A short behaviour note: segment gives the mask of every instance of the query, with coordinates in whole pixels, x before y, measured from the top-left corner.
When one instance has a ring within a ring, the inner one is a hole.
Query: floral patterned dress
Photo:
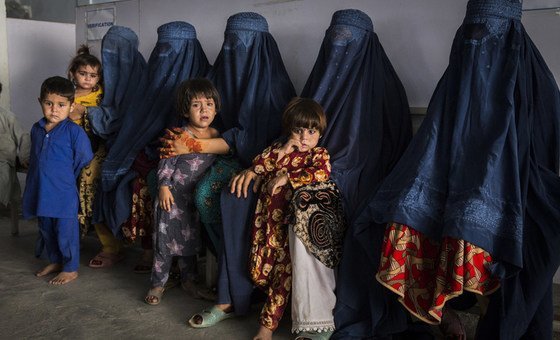
[[[306,152],[295,151],[285,155],[282,159],[278,159],[278,150],[283,144],[276,143],[266,149],[253,160],[253,171],[264,178],[255,212],[252,234],[252,245],[249,265],[251,278],[256,285],[267,292],[267,299],[260,316],[260,324],[272,330],[276,329],[287,304],[291,289],[291,264],[288,241],[288,217],[289,205],[294,189],[311,183],[328,181],[330,174],[330,157],[326,149],[318,147]],[[271,196],[266,189],[268,182],[280,174],[287,174],[290,182]]]
[[[141,150],[136,157],[130,169],[138,174],[131,182],[132,192],[130,217],[120,226],[125,243],[132,244],[139,238],[142,249],[147,250],[152,250],[152,242],[151,235],[153,231],[152,227],[153,221],[153,199],[158,197],[152,193],[148,184],[150,176],[158,177],[156,175],[159,160],[150,158],[145,150]]]
[[[93,133],[87,114],[72,122],[81,126],[89,137],[94,154],[94,158],[87,166],[83,168],[78,179],[78,189],[80,200],[80,206],[78,216],[80,227],[81,237],[85,236],[87,233],[91,224],[91,220],[93,213],[93,205],[94,197],[101,173],[101,166],[106,156],[106,150],[102,140]],[[86,107],[99,106],[103,96],[103,88],[98,85],[96,90],[84,96],[76,97],[74,102]]]
[[[196,254],[200,246],[200,226],[199,219],[194,202],[194,192],[197,183],[215,159],[215,155],[209,154],[188,154],[160,160],[158,171],[158,186],[169,186],[175,202],[169,213],[157,206],[153,236],[154,252],[154,258],[152,274],[152,286],[156,287],[164,285],[167,280],[173,256],[183,257],[180,264],[183,279],[194,274],[193,258],[196,262]]]

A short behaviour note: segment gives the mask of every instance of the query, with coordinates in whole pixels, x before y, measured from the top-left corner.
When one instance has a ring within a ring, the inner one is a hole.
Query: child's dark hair
[[[40,96],[41,101],[45,99],[48,94],[55,94],[60,96],[65,97],[72,103],[74,100],[74,96],[75,90],[73,85],[71,81],[65,78],[59,76],[55,76],[46,79],[41,85]]]
[[[212,82],[204,78],[195,78],[184,81],[180,85],[177,92],[177,109],[181,117],[182,117],[189,112],[191,103],[193,99],[199,96],[203,96],[207,98],[212,98],[217,112],[219,111],[221,106],[218,92]]]
[[[88,45],[81,45],[78,50],[76,55],[71,61],[68,70],[68,79],[74,79],[74,73],[82,66],[90,66],[93,68],[97,68],[98,74],[99,79],[98,84],[102,84],[103,78],[102,66],[100,60],[95,56],[91,54]]]
[[[326,120],[326,116],[320,104],[313,100],[308,98],[295,97],[290,100],[283,113],[282,120],[283,131],[286,135],[290,134],[292,130],[298,127],[309,128],[315,129],[322,135],[326,128],[327,123]]]

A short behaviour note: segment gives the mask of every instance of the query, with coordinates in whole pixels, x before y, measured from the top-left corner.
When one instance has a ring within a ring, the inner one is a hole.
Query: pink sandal
[[[116,254],[104,252],[99,252],[95,257],[90,260],[88,266],[92,268],[105,268],[110,267],[124,259],[124,256],[121,254]]]

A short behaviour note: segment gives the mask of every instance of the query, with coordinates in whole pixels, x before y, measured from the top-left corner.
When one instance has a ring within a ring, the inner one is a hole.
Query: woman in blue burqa
[[[229,187],[225,188],[234,174],[250,165],[254,157],[280,135],[282,111],[291,98],[295,96],[295,91],[286,71],[276,43],[269,31],[266,19],[257,13],[243,12],[228,17],[222,48],[208,77],[213,81],[222,99],[222,109],[217,118],[217,128],[223,133],[220,139],[194,139],[177,131],[168,133],[166,145],[161,151],[170,155],[194,152],[228,154],[217,159],[204,179],[197,186],[197,206],[203,223],[217,252],[219,268],[217,288],[218,296],[215,306],[192,317],[189,322],[194,327],[209,327],[229,316],[246,314],[249,310],[253,288],[248,272],[248,262],[252,216],[255,210],[256,198],[251,189],[245,188],[245,198],[230,193]]]
[[[560,145],[560,97],[557,85],[540,54],[521,24],[521,3],[517,0],[472,0],[468,2],[466,16],[455,37],[448,67],[440,81],[430,102],[425,120],[404,155],[373,197],[357,221],[365,229],[376,223],[387,223],[377,280],[400,297],[402,304],[412,313],[427,323],[436,324],[441,322],[445,302],[467,291],[474,292],[479,296],[491,294],[488,307],[479,324],[477,336],[482,339],[552,338],[552,278],[559,265],[560,255],[553,249],[560,243],[560,180],[558,176]]]
[[[143,80],[146,67],[146,62],[138,50],[139,43],[137,34],[129,28],[115,25],[110,28],[103,38],[101,46],[101,55],[103,68],[104,92],[100,106],[88,108],[88,118],[96,135],[106,139],[108,144],[112,144],[122,123],[123,115],[132,103],[135,93],[141,89],[145,82]]]
[[[136,93],[144,91],[146,80],[145,72],[147,65],[145,60],[138,50],[139,43],[137,35],[131,29],[121,26],[112,26],[102,39],[101,54],[103,67],[104,87],[104,94],[101,104],[95,107],[89,107],[87,117],[95,134],[105,140],[107,149],[111,148],[115,141],[123,122],[123,118],[125,114],[133,104]],[[103,214],[109,215],[111,211],[130,212],[130,191],[123,190],[125,194],[120,197],[110,197],[101,190],[102,185],[98,184],[93,209],[93,219],[96,232],[102,244],[101,254],[104,254],[107,260],[118,258],[121,244],[115,237],[107,224],[111,219]]]
[[[199,42],[194,27],[188,23],[176,21],[158,27],[158,40],[151,54],[145,69],[125,111],[120,114],[121,123],[117,134],[109,147],[108,153],[102,167],[102,179],[101,188],[98,192],[97,221],[105,223],[112,232],[113,238],[108,243],[117,243],[114,237],[122,237],[126,240],[132,242],[138,237],[142,237],[144,250],[151,250],[151,213],[152,201],[147,186],[147,175],[156,168],[159,156],[155,143],[165,128],[174,123],[174,103],[176,89],[181,82],[188,79],[203,76],[208,72],[210,66]],[[108,257],[103,251],[95,257],[101,262],[108,260],[113,262],[121,257]],[[145,262],[150,265],[151,261],[146,255]],[[106,235],[103,239],[111,238],[111,235]]]
[[[371,19],[362,11],[349,9],[335,12],[322,44],[314,67],[302,92],[302,96],[314,98],[323,106],[327,115],[328,127],[319,143],[330,151],[332,168],[331,177],[341,191],[349,227],[344,242],[340,239],[330,245],[343,249],[336,286],[335,338],[363,337],[393,333],[406,328],[406,316],[403,308],[397,303],[396,298],[387,295],[375,280],[373,273],[367,277],[365,268],[375,267],[383,237],[382,226],[378,230],[358,230],[353,222],[370,195],[393,167],[406,148],[412,136],[412,131],[408,103],[404,89],[374,31]],[[293,289],[292,310],[298,301],[295,285]],[[333,227],[328,234],[332,240],[338,235]],[[331,291],[329,295],[334,295],[335,284],[331,282]],[[320,305],[316,302],[306,301],[312,305]],[[294,269],[294,286],[297,273]]]

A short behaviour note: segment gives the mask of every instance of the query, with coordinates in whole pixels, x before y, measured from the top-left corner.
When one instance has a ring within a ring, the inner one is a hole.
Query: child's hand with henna
[[[174,157],[180,154],[197,153],[201,151],[201,145],[199,141],[195,138],[191,136],[188,132],[180,128],[174,128],[172,129],[166,129],[164,136],[160,140],[163,146],[159,149],[160,153],[160,158],[167,158]]]
[[[168,186],[160,186],[159,193],[159,204],[162,209],[168,212],[170,212],[171,208],[174,203],[174,199],[172,194]]]

